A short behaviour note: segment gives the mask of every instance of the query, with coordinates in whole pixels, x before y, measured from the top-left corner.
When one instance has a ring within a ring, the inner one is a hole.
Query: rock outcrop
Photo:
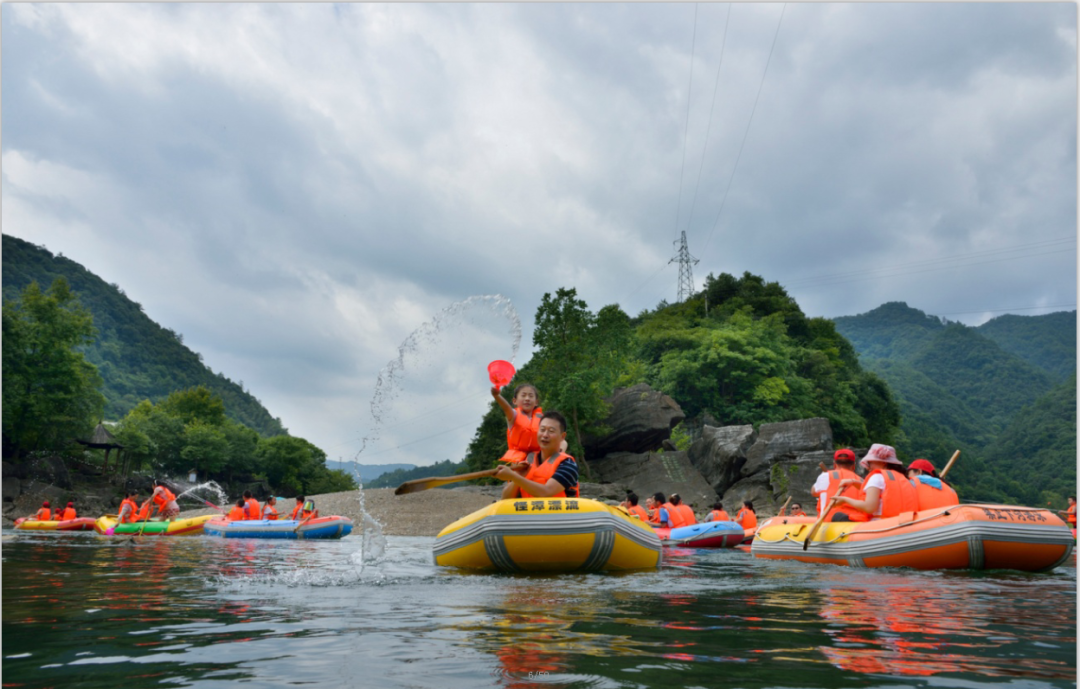
[[[716,492],[691,461],[687,452],[669,452],[657,453],[650,452],[642,454],[624,453],[613,453],[590,464],[595,476],[605,483],[617,484],[635,492],[644,504],[644,499],[656,492],[662,492],[667,496],[675,492],[699,514],[706,512],[719,497]]]
[[[586,435],[583,440],[586,457],[591,461],[617,452],[644,453],[658,450],[670,436],[671,430],[686,417],[678,404],[669,396],[653,389],[646,384],[639,384],[628,388],[618,389],[607,401],[611,406],[611,411],[602,424],[611,430],[600,437]]]

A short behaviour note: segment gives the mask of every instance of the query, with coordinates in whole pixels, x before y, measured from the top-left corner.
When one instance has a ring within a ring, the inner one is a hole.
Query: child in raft
[[[507,424],[507,439],[508,451],[498,460],[512,464],[523,462],[529,454],[541,451],[537,435],[543,411],[539,404],[539,394],[537,388],[529,383],[522,383],[516,387],[512,398],[514,407],[501,395],[499,386],[492,386],[491,393],[506,418]],[[564,439],[559,449],[564,453],[568,447]]]

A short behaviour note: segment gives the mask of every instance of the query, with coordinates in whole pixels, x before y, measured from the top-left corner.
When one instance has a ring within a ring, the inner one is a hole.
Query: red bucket
[[[516,373],[514,366],[509,362],[501,360],[495,360],[488,365],[489,378],[492,384],[500,388],[508,385]]]

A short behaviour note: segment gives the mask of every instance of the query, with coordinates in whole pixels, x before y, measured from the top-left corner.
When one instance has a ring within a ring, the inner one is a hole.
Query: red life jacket
[[[526,414],[517,406],[513,423],[507,430],[507,437],[508,451],[501,457],[499,461],[514,462],[525,461],[529,453],[539,452],[541,448],[538,443],[538,430],[541,416],[543,412],[540,407],[535,407],[530,415]]]
[[[118,511],[119,523],[130,523],[135,521],[139,508],[136,502],[126,497],[122,502]],[[123,512],[126,504],[130,509],[126,516]]]
[[[871,519],[895,517],[904,512],[914,512],[918,510],[918,495],[914,486],[899,472],[889,469],[871,471],[865,478],[861,487],[864,494],[869,480],[874,475],[880,473],[885,480],[885,489],[880,496],[881,504],[881,514],[876,516],[870,515]],[[858,512],[858,510],[851,510],[851,512]]]
[[[248,516],[247,518],[251,520],[256,520],[261,519],[261,512],[258,501],[251,497],[246,503],[245,510]]]
[[[645,521],[649,521],[649,516],[645,509],[638,505],[633,505],[629,507],[629,511],[632,515],[637,516],[640,520]]]
[[[916,490],[918,511],[941,507],[949,507],[959,505],[958,495],[952,488],[943,482],[940,489],[919,480],[918,476],[910,480]]]
[[[66,521],[75,519],[77,517],[76,510],[72,507],[66,507],[61,516],[61,521]]]
[[[744,507],[740,509],[736,516],[734,521],[738,522],[742,526],[744,530],[756,529],[757,525],[756,513]]]
[[[536,454],[529,455],[527,461],[531,462],[529,470],[525,477],[527,479],[543,485],[547,483],[553,476],[561,463],[568,460],[575,461],[570,455],[560,452],[548,460],[542,462]],[[548,497],[579,497],[578,487],[574,485]],[[536,497],[528,494],[525,490],[521,490],[522,497]]]
[[[52,517],[52,513],[49,507],[42,507],[36,512],[34,519],[38,521],[53,521]]]
[[[731,521],[730,517],[725,511],[721,509],[722,510],[713,510],[709,513],[707,521],[714,522]]]
[[[688,505],[681,503],[674,508],[679,513],[684,525],[685,526],[697,524],[697,521],[692,509]]]
[[[278,516],[278,512],[274,506],[269,504],[265,504],[263,508],[262,518],[268,520],[277,520]]]
[[[244,508],[239,506],[233,506],[228,515],[227,519],[231,521],[241,521],[247,519],[246,512]]]

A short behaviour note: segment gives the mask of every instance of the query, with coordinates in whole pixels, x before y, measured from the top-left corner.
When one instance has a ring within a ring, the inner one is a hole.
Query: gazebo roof
[[[115,438],[102,423],[99,423],[94,430],[89,441],[77,440],[77,442],[90,447],[101,448],[122,448],[123,446],[117,443]]]

